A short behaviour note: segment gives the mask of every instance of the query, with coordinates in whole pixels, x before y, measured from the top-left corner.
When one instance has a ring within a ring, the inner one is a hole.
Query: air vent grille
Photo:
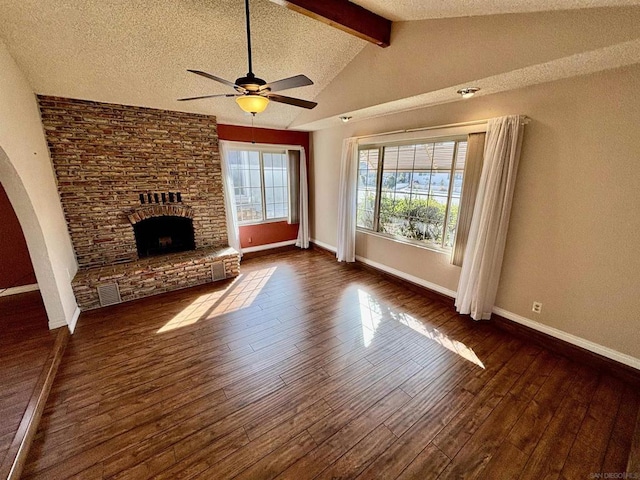
[[[226,273],[225,266],[223,262],[217,262],[219,263],[214,263],[211,268],[212,270],[212,278],[214,281],[219,280],[225,279],[226,277]]]
[[[112,283],[98,286],[97,288],[100,304],[102,306],[107,306],[117,304],[122,302],[119,291],[117,283]]]

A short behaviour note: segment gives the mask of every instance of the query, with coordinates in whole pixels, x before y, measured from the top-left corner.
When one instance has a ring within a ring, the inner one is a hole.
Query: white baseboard
[[[57,319],[49,319],[48,326],[49,329],[52,330],[63,327],[68,327],[68,324],[64,318],[59,318]]]
[[[73,334],[77,324],[78,319],[80,315],[81,311],[79,307],[76,307],[76,309],[71,319],[68,324],[68,327],[71,334]]]
[[[356,255],[356,260],[362,263],[400,278],[451,298],[455,298],[456,292],[436,284],[414,276],[393,268],[368,259],[367,258]]]
[[[32,284],[15,287],[11,287],[4,290],[0,289],[0,297],[2,297],[19,294],[39,290],[39,288],[37,283],[36,284]]]
[[[50,330],[51,330],[63,327],[67,327],[72,335],[73,334],[81,311],[79,307],[77,307],[68,322],[65,318],[54,319],[49,321],[48,326]]]
[[[447,296],[451,298],[455,298],[456,292],[445,288],[436,284],[414,276],[380,263],[373,261],[361,256],[356,255],[356,260],[362,263],[373,267],[377,269],[413,283],[428,289]],[[335,253],[337,249],[333,246],[311,238],[311,242],[325,249]]]
[[[248,253],[266,250],[292,245],[295,245],[296,241],[295,239],[281,242],[266,244],[252,247],[242,248],[242,253]]]
[[[319,246],[336,254],[337,248],[328,244],[314,239],[310,239],[310,242],[314,243]]]
[[[602,356],[636,369],[640,370],[640,359],[631,356],[582,338],[543,324],[513,313],[498,307],[494,307],[492,311],[496,314],[514,322],[520,324],[558,339],[577,346]]]

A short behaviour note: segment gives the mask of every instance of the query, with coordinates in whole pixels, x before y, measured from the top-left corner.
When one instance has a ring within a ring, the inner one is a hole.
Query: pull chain
[[[252,144],[255,144],[255,134],[254,123],[255,113],[252,113],[251,121],[252,133]]]

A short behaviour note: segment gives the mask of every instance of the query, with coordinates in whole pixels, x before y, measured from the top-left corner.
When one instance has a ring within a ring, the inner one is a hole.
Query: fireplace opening
[[[174,216],[161,216],[145,219],[137,223],[133,226],[138,254],[139,258],[191,250],[195,249],[193,222],[190,218]]]

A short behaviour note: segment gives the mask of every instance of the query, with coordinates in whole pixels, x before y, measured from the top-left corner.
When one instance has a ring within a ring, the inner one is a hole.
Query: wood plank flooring
[[[4,464],[6,454],[13,441],[46,361],[53,348],[56,335],[49,331],[45,309],[39,291],[5,297],[0,297],[0,465]]]
[[[415,293],[359,267],[339,264],[327,255],[313,251],[293,251],[243,261],[239,278],[82,314],[61,365],[22,477],[27,479],[186,478],[221,479],[419,479],[484,478],[493,479],[588,478],[592,473],[625,471],[640,403],[640,394],[624,383],[500,331],[487,322],[477,323],[458,315],[449,303]]]

